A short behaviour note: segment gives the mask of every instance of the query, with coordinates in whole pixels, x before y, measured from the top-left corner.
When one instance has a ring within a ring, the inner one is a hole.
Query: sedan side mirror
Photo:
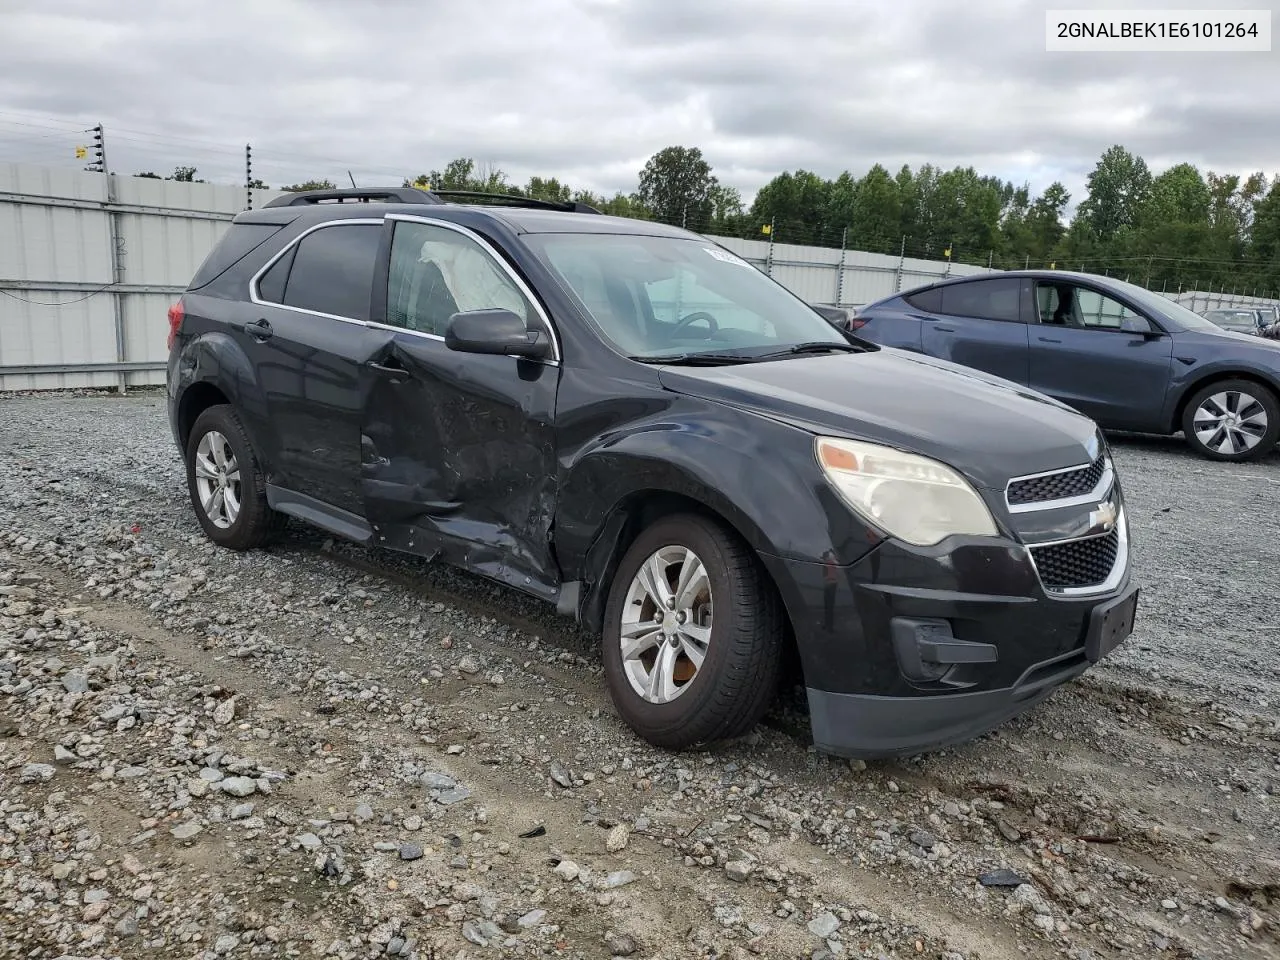
[[[531,359],[544,359],[551,354],[551,341],[544,332],[528,330],[525,321],[512,311],[504,309],[487,309],[456,313],[450,319],[446,330],[445,341],[448,348],[460,352],[514,356]]]

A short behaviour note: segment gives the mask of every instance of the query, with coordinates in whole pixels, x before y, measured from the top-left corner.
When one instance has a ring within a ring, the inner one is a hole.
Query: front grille
[[[1120,545],[1120,532],[1118,526],[1106,535],[1039,547],[1032,547],[1031,551],[1042,582],[1047,589],[1066,589],[1095,587],[1104,583],[1114,568]]]
[[[1105,454],[1100,454],[1091,465],[1073,470],[1028,479],[1016,480],[1008,486],[1008,502],[1010,506],[1051,501],[1089,494],[1096,488],[1104,472]]]

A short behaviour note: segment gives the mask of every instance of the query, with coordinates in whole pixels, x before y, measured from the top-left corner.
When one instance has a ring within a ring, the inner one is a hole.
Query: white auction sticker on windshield
[[[721,261],[742,266],[752,266],[748,262],[726,250],[715,248],[704,248],[704,250],[714,258]]]

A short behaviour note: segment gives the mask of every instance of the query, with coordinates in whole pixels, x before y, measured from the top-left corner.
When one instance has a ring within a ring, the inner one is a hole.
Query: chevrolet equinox
[[[299,192],[238,215],[169,313],[168,411],[197,519],[213,543],[241,551],[262,544],[291,516],[358,543],[439,559],[541,598],[600,638],[608,687],[621,718],[648,742],[675,751],[743,735],[761,719],[780,687],[784,655],[793,655],[804,680],[813,739],[822,751],[855,758],[900,755],[965,741],[1006,722],[1097,662],[1132,632],[1138,591],[1130,579],[1128,518],[1107,444],[1092,420],[1055,400],[950,362],[872,344],[836,326],[725,247],[679,228],[603,215],[586,205],[408,189]]]

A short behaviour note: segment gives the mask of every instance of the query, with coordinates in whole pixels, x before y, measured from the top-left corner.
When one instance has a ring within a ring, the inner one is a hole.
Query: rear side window
[[[189,284],[189,289],[194,289],[207,285],[279,231],[283,225],[272,224],[233,223],[203,262]]]
[[[368,320],[376,262],[383,226],[375,224],[334,224],[314,231],[299,240],[289,271],[282,301],[284,305],[349,319]]]
[[[941,288],[942,298],[941,312],[948,314],[1011,322],[1019,322],[1020,281],[1014,278],[966,282]]]
[[[940,312],[942,305],[942,288],[932,288],[907,295],[903,298],[913,307],[924,312]]]

